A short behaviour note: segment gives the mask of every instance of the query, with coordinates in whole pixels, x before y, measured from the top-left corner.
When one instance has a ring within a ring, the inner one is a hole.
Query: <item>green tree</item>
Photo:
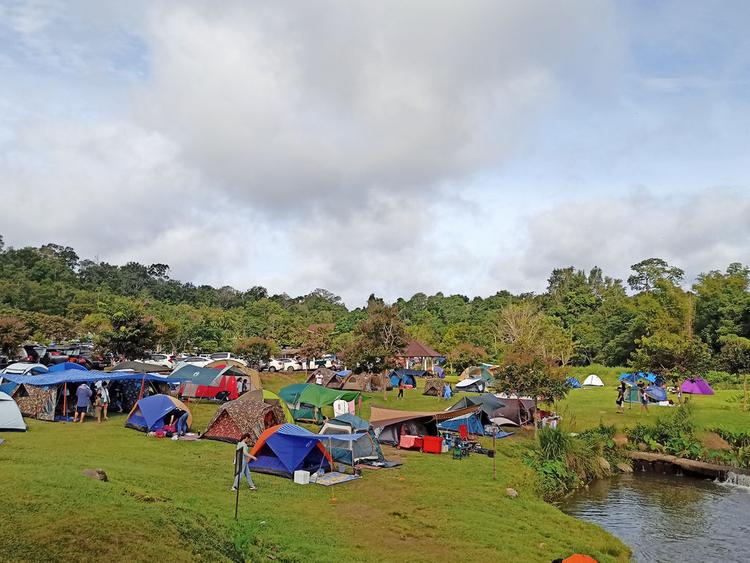
[[[718,359],[721,368],[731,373],[740,374],[750,374],[750,339],[734,335],[727,335],[720,338],[721,346],[721,350]]]
[[[142,358],[148,350],[152,350],[156,342],[156,325],[153,318],[145,316],[137,309],[126,305],[115,310],[109,318],[111,329],[105,331],[99,336],[98,344],[101,349],[112,353],[117,357],[132,360]]]
[[[661,331],[653,335],[641,338],[631,360],[632,367],[641,371],[649,371],[661,375],[672,382],[676,383],[689,376],[704,374],[711,367],[711,357],[709,347],[698,338]]]
[[[260,369],[261,364],[268,361],[273,355],[277,348],[274,342],[260,337],[244,337],[236,340],[232,348],[234,353],[241,357],[245,358],[249,365]]]
[[[713,271],[699,275],[693,289],[695,293],[695,331],[717,353],[722,346],[721,340],[723,336],[736,335],[750,338],[750,294],[747,290],[750,286],[750,269],[738,263],[732,263],[724,273]]]
[[[0,316],[0,351],[6,356],[11,358],[15,356],[17,350],[24,342],[28,337],[30,333],[29,327],[20,318],[9,316]]]
[[[485,349],[468,343],[460,343],[448,353],[447,358],[449,365],[454,372],[459,373],[468,367],[476,365],[487,360],[487,353]]]
[[[397,307],[384,304],[381,300],[371,297],[368,303],[367,318],[354,329],[354,336],[348,347],[341,352],[350,366],[355,366],[360,371],[380,371],[397,366],[397,355],[402,352],[407,343],[407,332],[403,322],[400,318]]]
[[[649,291],[654,288],[657,280],[665,280],[674,285],[678,285],[681,281],[684,275],[684,271],[677,267],[672,267],[665,261],[659,258],[649,258],[631,266],[631,268],[635,273],[628,278],[628,285],[635,291]]]

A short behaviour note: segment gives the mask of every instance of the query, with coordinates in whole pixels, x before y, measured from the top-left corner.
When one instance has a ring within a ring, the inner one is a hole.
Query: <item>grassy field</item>
[[[578,431],[596,425],[600,422],[621,428],[639,423],[652,424],[658,416],[669,413],[673,408],[666,407],[650,406],[648,414],[641,413],[639,405],[626,403],[624,414],[616,414],[617,378],[626,368],[607,368],[600,366],[591,366],[584,368],[574,368],[572,375],[576,376],[581,382],[590,372],[599,375],[606,387],[573,389],[566,399],[557,404],[557,410],[563,417],[566,427],[573,431]],[[689,399],[695,407],[695,421],[699,429],[705,430],[719,426],[734,431],[747,430],[750,426],[750,412],[741,412],[739,399],[743,392],[734,390],[717,390],[713,396],[693,396]],[[676,401],[676,397],[669,397]]]
[[[583,551],[602,561],[627,561],[629,548],[599,528],[568,517],[533,494],[533,476],[520,461],[531,441],[528,435],[498,441],[497,480],[492,480],[492,459],[477,454],[459,462],[448,455],[429,455],[386,448],[386,457],[399,458],[405,463],[399,469],[368,471],[361,480],[336,487],[300,486],[279,477],[257,475],[258,491],[241,490],[239,520],[233,520],[234,495],[230,493],[233,445],[209,441],[183,442],[156,439],[124,427],[124,416],[112,416],[108,423],[75,425],[28,420],[29,432],[1,434],[6,441],[0,448],[0,481],[4,495],[0,508],[0,559],[13,561],[124,559],[140,561],[213,560],[352,561],[504,560],[545,561]],[[396,401],[394,391],[384,403],[381,393],[365,401],[365,417],[372,403],[407,409],[443,409],[447,403],[410,389],[405,400]],[[216,406],[203,404],[193,406],[195,428],[204,429]],[[277,389],[299,378],[279,374],[265,379],[266,388]],[[82,477],[85,468],[102,468],[108,473],[109,483]],[[519,491],[517,499],[506,496],[506,486]]]

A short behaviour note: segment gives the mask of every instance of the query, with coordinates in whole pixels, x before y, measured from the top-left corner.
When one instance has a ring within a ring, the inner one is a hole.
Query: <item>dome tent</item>
[[[159,430],[169,423],[165,418],[171,414],[179,412],[188,412],[188,419],[187,424],[189,428],[192,424],[192,416],[186,405],[176,398],[168,395],[158,394],[140,399],[133,408],[128,417],[125,426],[131,428],[145,432]]]
[[[594,374],[590,374],[592,375],[587,376],[582,385],[585,387],[603,387],[604,385],[600,377]]]
[[[27,429],[22,417],[20,409],[14,400],[6,393],[0,392],[0,431],[26,431]]]

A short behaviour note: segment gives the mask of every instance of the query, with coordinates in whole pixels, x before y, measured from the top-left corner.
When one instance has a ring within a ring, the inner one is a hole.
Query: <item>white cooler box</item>
[[[298,470],[294,472],[294,482],[298,484],[309,484],[310,478],[310,471]]]

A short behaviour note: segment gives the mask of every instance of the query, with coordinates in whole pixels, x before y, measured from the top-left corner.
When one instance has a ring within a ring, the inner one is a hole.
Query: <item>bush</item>
[[[715,389],[737,389],[742,387],[744,375],[740,374],[735,374],[724,371],[708,371],[702,377]]]
[[[665,452],[676,456],[694,459],[702,459],[705,455],[705,451],[695,435],[695,425],[693,419],[693,407],[689,402],[680,407],[670,416],[657,418],[654,426],[647,426],[639,423],[631,429],[625,429],[631,445],[635,446],[640,443],[645,444],[650,451]]]

